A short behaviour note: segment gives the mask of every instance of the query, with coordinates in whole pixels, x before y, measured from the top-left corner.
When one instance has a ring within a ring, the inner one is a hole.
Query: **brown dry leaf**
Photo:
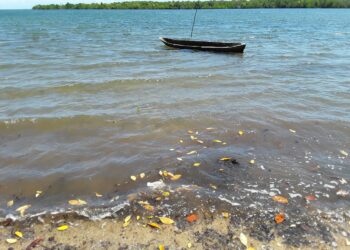
[[[196,162],[193,164],[194,167],[198,167],[202,164],[200,162]]]
[[[228,161],[232,159],[229,157],[223,157],[218,160],[223,161]]]
[[[7,206],[10,207],[14,205],[14,200],[11,200],[7,202]]]
[[[15,210],[20,213],[21,216],[24,216],[25,211],[32,206],[30,205],[24,205],[20,207]]]
[[[187,155],[197,154],[196,153],[198,152],[194,150],[187,153]]]
[[[175,222],[171,219],[166,217],[159,217],[160,221],[164,224],[165,224],[169,225],[174,223]]]
[[[277,202],[284,204],[288,204],[288,199],[282,196],[278,195],[274,196],[273,195],[272,199]]]
[[[160,244],[159,246],[159,250],[165,250],[165,249],[164,245]]]
[[[197,221],[198,220],[198,216],[195,214],[190,214],[192,215],[188,215],[186,218],[187,221],[191,223]]]
[[[17,231],[14,233],[17,237],[22,238],[23,238],[23,233],[19,231]]]
[[[182,175],[178,174],[171,177],[172,182],[173,181],[175,181],[181,178]]]
[[[38,238],[34,240],[26,247],[26,250],[32,250],[30,249],[34,248],[41,243],[44,239],[42,238]]]
[[[68,229],[70,227],[67,225],[63,225],[59,227],[56,229],[59,231],[64,231]]]
[[[9,244],[13,244],[17,242],[17,239],[12,238],[8,238],[7,240],[6,238],[6,242]]]
[[[242,244],[247,247],[248,243],[248,241],[246,235],[242,233],[240,233],[240,237],[239,237]]]
[[[161,228],[157,223],[151,222],[146,225],[148,225],[153,228],[161,229]]]
[[[137,177],[132,175],[131,177],[130,175],[130,179],[133,181],[136,181],[137,179]]]
[[[275,222],[278,224],[282,223],[285,219],[285,215],[281,213],[276,215],[275,216]]]
[[[86,205],[87,203],[86,201],[79,199],[75,200],[70,200],[67,202],[71,205],[76,206]]]

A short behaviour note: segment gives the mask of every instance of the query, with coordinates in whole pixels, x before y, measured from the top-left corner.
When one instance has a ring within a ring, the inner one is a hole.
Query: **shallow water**
[[[147,190],[147,183],[159,180],[158,170],[166,170],[183,175],[179,181],[166,181],[172,188],[194,184],[198,186],[199,204],[209,196],[234,205],[251,204],[258,206],[275,194],[282,194],[299,204],[305,195],[317,195],[315,206],[325,209],[348,208],[350,204],[349,196],[341,197],[335,194],[340,190],[349,191],[350,169],[349,159],[339,150],[350,151],[350,18],[350,10],[321,9],[305,10],[199,10],[194,35],[196,39],[231,40],[247,43],[244,55],[220,54],[168,49],[158,40],[159,36],[188,37],[193,15],[193,10],[91,11],[0,11],[0,203],[2,216],[13,212],[19,205],[32,204],[29,213],[68,208],[67,199],[80,198],[97,207],[124,204],[127,194]],[[223,156],[234,157],[241,164],[235,165],[218,161]],[[142,172],[147,176],[134,182],[129,178]],[[14,207],[6,207],[6,201],[15,199]],[[36,190],[43,190],[43,195],[38,198],[34,197]],[[201,162],[201,167],[192,167],[193,162]],[[197,137],[203,144],[191,139],[190,135]],[[242,137],[236,133],[240,130],[246,131]],[[96,192],[103,194],[101,198],[94,197]],[[198,153],[186,155],[194,150]]]

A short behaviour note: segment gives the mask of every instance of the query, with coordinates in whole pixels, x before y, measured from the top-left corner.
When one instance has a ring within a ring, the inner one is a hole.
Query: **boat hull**
[[[219,52],[232,53],[243,53],[246,45],[241,43],[236,43],[214,42],[203,41],[187,40],[182,40],[166,38],[160,37],[160,40],[166,45],[173,48],[182,49],[187,49],[205,51]]]

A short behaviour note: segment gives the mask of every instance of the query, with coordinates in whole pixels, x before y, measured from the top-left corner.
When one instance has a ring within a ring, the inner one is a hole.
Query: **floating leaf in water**
[[[137,179],[137,177],[132,175],[131,177],[130,175],[130,179],[133,181],[136,181]]]
[[[35,197],[38,198],[43,192],[39,190],[37,191],[36,192]]]
[[[285,219],[285,215],[281,213],[276,215],[275,216],[275,222],[278,224],[282,223]]]
[[[19,231],[17,231],[14,233],[17,237],[22,238],[23,238],[23,233]]]
[[[223,161],[228,161],[232,159],[229,157],[223,157],[218,160]]]
[[[161,228],[157,223],[151,222],[146,225],[148,225],[153,228],[161,229]]]
[[[242,233],[240,233],[240,237],[239,237],[242,244],[247,247],[248,243],[248,241],[246,235]]]
[[[194,150],[187,153],[187,155],[197,154],[196,153],[198,152]]]
[[[17,242],[17,239],[13,238],[10,238],[6,239],[6,242],[9,244],[13,244]]]
[[[272,199],[277,202],[285,204],[288,204],[288,199],[282,196],[276,195],[277,196],[273,196]]]
[[[305,196],[305,199],[308,201],[312,201],[316,200],[316,197],[313,195],[307,195],[309,196]]]
[[[160,244],[159,246],[159,250],[165,250],[165,249],[164,245]]]
[[[296,131],[292,129],[290,129],[288,130],[292,133],[296,133]]]
[[[145,176],[145,173],[140,173],[140,177],[142,180]]]
[[[225,218],[229,218],[230,214],[231,213],[226,212],[222,212],[222,216]]]
[[[195,214],[190,214],[192,215],[188,215],[186,218],[189,223],[190,223],[194,222],[198,220],[198,216]]]
[[[174,223],[175,222],[171,219],[166,217],[159,217],[159,220],[164,224],[165,224],[169,225]]]
[[[63,225],[59,227],[57,227],[58,232],[59,231],[64,231],[68,229],[70,227],[67,225]]]
[[[196,162],[193,164],[194,167],[198,167],[202,164],[200,162]]]
[[[169,192],[166,191],[161,194],[165,197],[166,197],[170,196],[170,192]]]
[[[98,197],[103,197],[103,195],[96,192],[95,191],[95,196]]]
[[[220,140],[215,139],[214,141],[213,139],[213,142],[218,143],[222,143],[222,141]]]
[[[87,203],[86,201],[79,199],[75,200],[70,200],[67,202],[71,205],[76,206],[86,205]]]
[[[239,130],[238,133],[241,137],[242,136],[244,135],[244,131],[243,130]]]
[[[9,207],[13,206],[14,202],[14,200],[11,200],[7,202],[7,206]]]
[[[255,164],[255,160],[253,159],[248,162],[251,164]]]
[[[178,174],[171,177],[172,182],[173,181],[175,181],[181,178],[182,175]]]
[[[25,211],[32,206],[30,205],[24,205],[20,207],[15,210],[20,213],[21,216],[24,216]]]
[[[340,150],[340,153],[345,156],[347,157],[348,155],[349,154],[345,151],[344,150]]]

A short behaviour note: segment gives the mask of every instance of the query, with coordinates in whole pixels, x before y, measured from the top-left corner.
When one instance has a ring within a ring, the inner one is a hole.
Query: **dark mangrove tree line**
[[[122,2],[108,3],[110,4],[103,3],[99,3],[83,4],[85,3],[73,4],[69,3],[62,5],[53,4],[47,5],[37,5],[32,8],[35,9],[47,10],[54,9],[192,9],[196,8],[203,9],[224,9],[247,8],[350,8],[350,0],[234,0],[230,1],[173,1],[165,2],[143,1]]]

